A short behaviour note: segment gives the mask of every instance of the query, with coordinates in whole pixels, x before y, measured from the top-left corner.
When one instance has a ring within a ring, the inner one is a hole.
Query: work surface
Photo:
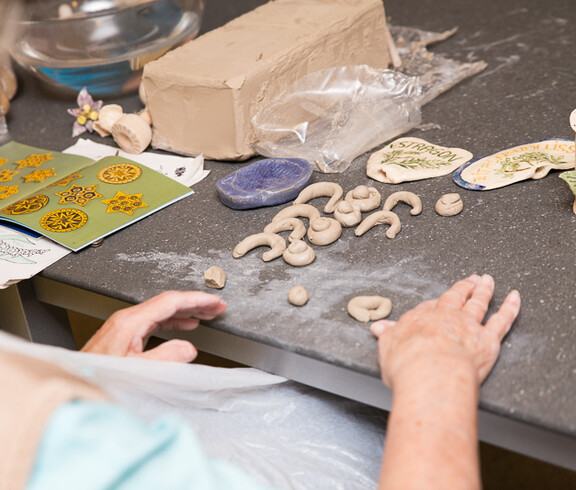
[[[436,297],[454,282],[472,273],[491,273],[497,284],[493,310],[511,289],[519,289],[523,302],[521,314],[503,345],[500,360],[482,388],[481,410],[576,436],[576,274],[573,246],[576,241],[576,217],[572,212],[573,195],[556,172],[539,181],[529,181],[493,191],[468,191],[455,186],[450,176],[394,186],[375,182],[365,177],[366,154],[343,174],[314,174],[313,181],[338,181],[346,191],[362,184],[376,187],[384,197],[397,190],[410,190],[420,195],[425,209],[420,216],[410,216],[407,205],[396,208],[404,226],[394,240],[385,238],[385,227],[378,227],[359,238],[348,228],[334,245],[315,247],[316,261],[307,267],[293,268],[280,259],[265,264],[260,248],[237,260],[232,257],[233,248],[244,236],[259,232],[284,205],[248,211],[234,211],[220,204],[213,183],[238,167],[237,163],[205,162],[212,174],[195,187],[192,196],[106,239],[103,245],[68,256],[43,272],[42,277],[131,303],[140,302],[166,289],[205,289],[203,271],[212,265],[220,265],[228,275],[227,286],[219,292],[229,305],[223,316],[208,324],[212,328],[377,378],[376,344],[367,326],[347,316],[346,304],[354,295],[384,295],[393,301],[392,320],[424,300]],[[464,61],[483,60],[489,64],[483,72],[460,84],[423,107],[423,122],[428,129],[408,133],[438,144],[465,148],[478,157],[520,144],[550,138],[574,138],[567,119],[576,106],[575,5],[573,0],[518,0],[502,1],[445,0],[425,4],[416,0],[390,0],[385,3],[388,17],[393,24],[440,32],[458,26],[458,34],[436,46],[433,51]],[[75,104],[49,97],[32,79],[24,77],[19,96],[14,100],[8,123],[16,141],[59,151],[72,144],[72,119],[64,111]],[[204,31],[264,2],[231,2],[208,0]],[[439,217],[434,211],[434,202],[446,192],[461,192],[465,210],[454,218]],[[308,305],[298,308],[287,303],[288,290],[299,283],[311,293]],[[113,100],[131,111],[141,108],[136,96]],[[311,202],[320,207],[326,199]]]

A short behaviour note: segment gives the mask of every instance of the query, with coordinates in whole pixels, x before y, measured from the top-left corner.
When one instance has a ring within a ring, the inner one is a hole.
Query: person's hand
[[[167,291],[140,304],[115,312],[83,347],[82,351],[87,352],[121,356],[129,356],[168,361],[190,362],[196,358],[197,352],[194,346],[188,341],[176,339],[167,341],[152,349],[144,351],[148,338],[156,332],[164,330],[191,330],[197,327],[200,320],[210,320],[225,311],[226,303],[217,295],[196,291],[187,292],[175,291]]]
[[[445,368],[445,372],[455,373],[454,367],[472,368],[480,384],[484,380],[494,365],[499,354],[501,342],[511,327],[520,310],[520,294],[516,291],[510,292],[501,306],[483,325],[484,318],[494,291],[494,282],[491,276],[485,275],[481,277],[474,275],[455,284],[437,300],[427,301],[401,316],[397,322],[384,320],[373,323],[370,330],[379,338],[379,358],[382,378],[386,385],[392,388],[398,379],[409,377],[417,377],[434,374],[433,370]]]

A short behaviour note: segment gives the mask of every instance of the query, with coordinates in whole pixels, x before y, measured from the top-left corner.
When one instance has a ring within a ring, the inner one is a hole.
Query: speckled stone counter
[[[256,250],[239,259],[232,258],[233,247],[248,234],[259,232],[283,206],[238,212],[220,205],[214,186],[215,181],[238,167],[238,163],[205,162],[212,174],[194,188],[196,194],[112,236],[101,246],[66,257],[43,272],[44,277],[130,302],[139,302],[168,288],[205,290],[202,272],[213,264],[226,270],[229,282],[220,293],[229,304],[225,315],[209,324],[214,328],[377,377],[376,344],[367,327],[348,316],[345,305],[352,296],[380,294],[393,300],[392,319],[426,299],[436,297],[455,281],[473,273],[491,273],[497,284],[494,305],[499,305],[510,288],[520,290],[523,301],[521,315],[503,345],[500,361],[482,388],[481,408],[576,436],[576,272],[574,248],[576,241],[576,217],[572,212],[573,194],[557,174],[488,192],[468,191],[455,186],[450,176],[394,186],[375,182],[364,176],[367,155],[363,155],[343,174],[314,174],[313,181],[328,180],[340,183],[346,191],[360,184],[375,186],[385,196],[397,190],[415,191],[422,199],[425,211],[419,216],[410,216],[407,205],[396,208],[404,226],[395,240],[385,238],[385,227],[377,227],[358,239],[351,229],[345,229],[338,243],[316,248],[316,261],[307,267],[293,268],[280,259],[266,264],[260,258],[264,248]],[[478,157],[520,144],[550,138],[574,138],[567,119],[576,105],[576,6],[572,0],[483,0],[446,0],[423,2],[416,0],[386,0],[387,15],[392,23],[439,32],[458,26],[458,33],[432,49],[458,60],[484,60],[489,64],[485,71],[451,89],[423,108],[423,123],[428,129],[408,133],[438,144],[465,148]],[[27,144],[60,150],[70,145],[72,120],[63,110],[75,104],[51,98],[26,76],[20,94],[13,104],[9,123],[15,139]],[[208,0],[205,31],[263,2],[231,2]],[[465,206],[461,215],[449,218],[437,216],[433,208],[437,199],[446,192],[460,192]],[[287,303],[287,291],[297,283],[307,288],[311,299],[305,307],[295,308]],[[131,111],[140,107],[136,97],[113,100]],[[312,202],[320,207],[324,198]]]

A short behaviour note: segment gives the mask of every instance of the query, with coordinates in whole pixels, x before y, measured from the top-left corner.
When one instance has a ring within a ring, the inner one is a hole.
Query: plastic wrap
[[[259,154],[270,157],[286,157],[303,158],[316,164],[319,170],[326,173],[343,172],[357,156],[409,130],[421,122],[420,99],[421,89],[417,79],[389,69],[377,69],[364,65],[355,65],[332,68],[312,73],[300,79],[255,115],[252,122],[256,135],[255,149]]]
[[[178,414],[192,426],[208,453],[235,463],[261,481],[282,489],[307,489],[361,490],[376,487],[385,435],[386,416],[382,411],[274,376],[255,369],[245,368],[227,369],[200,365],[175,363],[81,353],[48,346],[27,343],[0,331],[0,348],[54,362],[73,373],[84,377],[100,387],[119,403],[149,420],[170,412]]]

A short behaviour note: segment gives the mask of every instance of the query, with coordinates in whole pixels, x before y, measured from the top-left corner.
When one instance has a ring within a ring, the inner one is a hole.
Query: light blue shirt
[[[45,430],[26,490],[144,490],[148,489],[193,490],[263,490],[269,487],[259,483],[239,468],[223,460],[210,457],[203,450],[195,434],[185,422],[176,416],[164,416],[152,423],[146,422],[122,407],[108,402],[96,401],[73,401],[60,406],[51,417]]]

